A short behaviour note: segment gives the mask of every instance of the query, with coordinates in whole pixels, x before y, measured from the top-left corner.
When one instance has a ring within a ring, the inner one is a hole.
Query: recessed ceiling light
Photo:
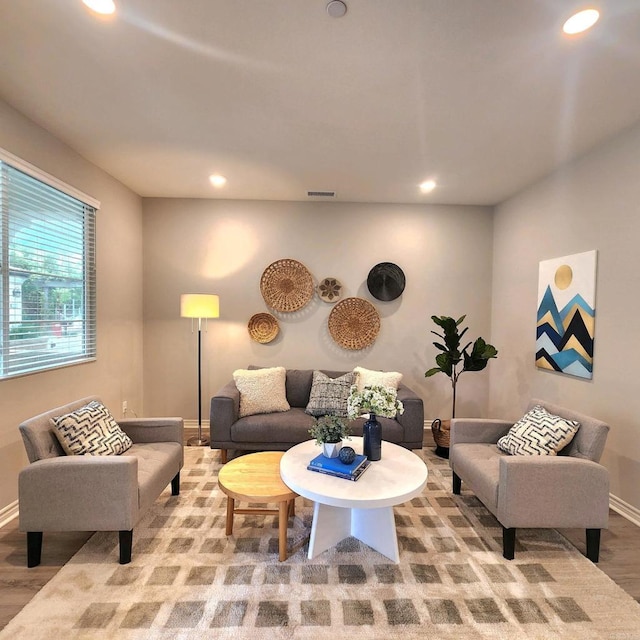
[[[584,32],[595,24],[599,18],[599,12],[594,9],[587,9],[579,12],[570,17],[563,25],[563,32],[569,35],[572,35]]]
[[[221,175],[215,174],[214,174],[209,177],[209,179],[211,183],[214,187],[219,188],[223,187],[226,183],[227,181],[225,177]]]
[[[109,15],[115,13],[116,8],[115,5],[114,0],[82,0],[85,5],[89,8],[97,13],[104,15]]]
[[[434,180],[430,179],[423,182],[419,185],[420,188],[423,193],[429,193],[434,190],[436,186],[436,182]]]
[[[347,5],[341,0],[331,0],[326,7],[327,12],[331,17],[335,18],[339,18],[344,16],[347,12]]]

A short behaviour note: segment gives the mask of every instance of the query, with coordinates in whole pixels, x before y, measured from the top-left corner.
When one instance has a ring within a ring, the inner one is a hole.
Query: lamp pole
[[[192,446],[202,446],[210,444],[210,440],[202,436],[202,324],[202,320],[210,318],[219,318],[219,299],[217,295],[209,294],[181,294],[181,316],[191,318],[193,322],[196,318],[198,322],[198,435],[192,437],[187,440],[187,445]]]

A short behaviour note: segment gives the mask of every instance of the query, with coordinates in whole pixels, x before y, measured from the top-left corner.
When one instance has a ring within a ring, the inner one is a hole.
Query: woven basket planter
[[[431,427],[432,434],[436,445],[436,449],[435,453],[441,457],[445,458],[449,458],[450,436],[450,420],[441,420],[438,418],[433,421]]]

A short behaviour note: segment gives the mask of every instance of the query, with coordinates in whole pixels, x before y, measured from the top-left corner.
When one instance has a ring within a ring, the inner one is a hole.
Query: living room
[[[406,381],[424,400],[425,418],[450,417],[450,387],[446,378],[423,378],[434,359],[430,315],[466,315],[471,335],[482,335],[500,350],[485,372],[461,379],[457,415],[517,419],[534,396],[601,418],[612,426],[602,460],[610,473],[612,506],[640,526],[640,404],[631,369],[640,345],[625,335],[640,311],[636,292],[640,271],[636,240],[639,235],[637,161],[640,150],[640,96],[631,85],[619,109],[625,77],[622,71],[608,94],[588,106],[603,120],[608,109],[619,114],[611,133],[521,185],[502,200],[458,203],[442,201],[437,189],[426,197],[412,195],[404,201],[345,201],[320,201],[230,197],[223,189],[204,197],[202,190],[180,196],[134,190],[66,141],[74,121],[48,123],[46,106],[21,105],[14,82],[0,73],[0,148],[101,201],[97,217],[97,359],[89,363],[0,381],[3,412],[0,421],[0,521],[11,519],[17,512],[17,477],[27,458],[16,426],[25,418],[80,397],[97,393],[118,417],[126,400],[128,416],[180,415],[192,425],[196,418],[196,341],[189,321],[180,317],[179,294],[200,291],[220,295],[220,319],[210,320],[203,338],[204,417],[210,396],[229,380],[233,371],[251,364],[297,368],[351,369],[356,366],[403,372]],[[279,258],[293,258],[305,264],[317,281],[330,275],[342,281],[345,295],[367,298],[366,277],[372,266],[385,260],[402,266],[407,282],[401,299],[376,303],[382,326],[374,345],[361,352],[345,351],[333,342],[326,328],[330,306],[317,299],[300,312],[279,315],[280,335],[270,345],[252,342],[246,327],[251,315],[267,310],[258,285],[264,268]],[[597,249],[597,308],[593,378],[586,380],[542,370],[535,367],[536,299],[540,261]],[[556,114],[543,134],[552,137],[559,157],[572,143],[571,115]],[[45,83],[48,71],[38,54],[20,57],[20,46],[8,57],[35,82]],[[626,69],[639,61],[638,44],[618,35],[620,63]],[[248,175],[278,182],[265,160],[247,158]],[[155,173],[148,147],[132,144],[126,154]],[[639,20],[637,2],[624,2],[627,23]],[[203,152],[195,141],[192,160],[177,152],[192,171]],[[8,19],[1,33],[0,42],[15,44]],[[301,185],[301,190],[333,187],[323,183]],[[362,3],[348,3],[350,20]],[[111,106],[105,94],[102,116],[108,117]],[[318,140],[326,139],[325,127],[318,125]],[[566,70],[578,61],[566,58]],[[345,172],[337,156],[337,173]],[[14,21],[22,10],[10,10]],[[285,116],[278,124],[284,136]],[[483,150],[491,157],[493,145]]]

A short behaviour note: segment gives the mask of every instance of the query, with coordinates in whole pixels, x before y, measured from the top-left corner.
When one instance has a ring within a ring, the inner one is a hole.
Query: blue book
[[[357,481],[362,474],[368,469],[371,463],[366,459],[358,469],[352,473],[343,473],[329,469],[325,469],[309,464],[306,469],[316,472],[352,481]]]
[[[333,471],[345,475],[353,475],[367,460],[366,456],[362,455],[356,455],[356,457],[352,463],[348,464],[341,462],[339,458],[327,458],[322,454],[320,454],[310,461],[309,466],[315,469],[320,469]]]

